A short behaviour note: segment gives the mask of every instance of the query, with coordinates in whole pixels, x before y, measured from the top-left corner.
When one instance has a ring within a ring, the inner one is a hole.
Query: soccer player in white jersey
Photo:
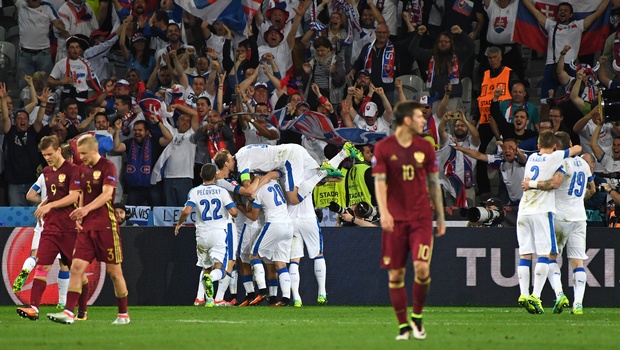
[[[306,149],[297,144],[284,144],[275,146],[262,144],[256,144],[244,146],[235,155],[237,166],[243,186],[247,187],[249,183],[250,172],[262,172],[266,173],[275,170],[280,171],[284,180],[284,186],[287,202],[291,204],[297,204],[313,192],[314,187],[326,177],[345,177],[337,169],[341,162],[348,157],[354,157],[363,162],[363,157],[355,148],[353,144],[347,142],[335,157],[319,166]],[[312,175],[307,176],[308,172]]]
[[[24,286],[29,274],[36,265],[37,259],[36,259],[41,233],[43,230],[43,220],[37,220],[31,245],[31,255],[25,260],[21,271],[14,281],[13,286],[14,293],[20,292]],[[57,308],[62,309],[65,307],[70,275],[68,266],[64,265],[60,259],[60,253],[57,258],[59,263],[59,270],[57,280],[59,297],[58,301]],[[44,177],[42,173],[31,187],[26,195],[26,199],[31,202],[40,203],[47,198],[47,192]],[[65,160],[72,161],[72,153],[69,145],[63,145],[61,151]]]
[[[238,211],[228,192],[223,188],[215,185],[216,166],[212,164],[205,164],[201,169],[201,176],[203,184],[192,189],[188,195],[188,199],[175,228],[175,235],[178,235],[180,228],[193,210],[196,214],[196,227],[197,253],[198,259],[197,266],[203,267],[203,278],[207,299],[205,306],[214,307],[214,289],[213,282],[220,280],[226,276],[225,264],[228,258],[227,254],[227,243],[232,244],[231,240],[227,239],[231,234],[230,216],[237,216]]]
[[[288,205],[289,216],[293,223],[293,238],[290,258],[289,271],[291,278],[291,290],[295,307],[302,307],[302,301],[299,291],[300,276],[299,273],[299,264],[300,260],[304,255],[304,251],[303,247],[305,243],[310,259],[314,259],[314,270],[318,285],[318,289],[317,304],[322,305],[327,304],[327,296],[325,284],[326,278],[326,265],[323,253],[323,238],[312,200],[308,199],[296,205]]]
[[[278,175],[276,172],[272,172],[261,178],[256,178],[249,187],[241,187],[238,183],[232,176],[235,166],[235,160],[228,150],[223,150],[218,152],[214,158],[214,161],[218,169],[216,177],[216,185],[223,187],[232,195],[238,194],[246,197],[250,197],[256,192],[257,188],[271,179],[277,179]],[[220,280],[215,300],[215,305],[234,305],[236,300],[227,303],[223,300],[226,289],[231,286],[231,293],[232,299],[236,299],[236,270],[232,270],[236,265],[234,261],[238,256],[239,250],[240,234],[244,233],[244,226],[247,219],[240,209],[239,214],[235,221],[235,225],[233,228],[233,243],[229,250],[230,262],[227,267],[227,275],[224,279]],[[258,233],[260,226],[254,225],[257,226],[254,232]],[[249,263],[246,270],[251,272]],[[250,221],[251,225],[255,221]]]
[[[538,142],[539,152],[529,156],[526,166],[523,187],[526,182],[529,190],[525,191],[519,205],[517,221],[517,235],[520,258],[518,269],[518,277],[521,295],[518,300],[519,305],[524,306],[529,313],[544,313],[540,297],[545,282],[547,278],[549,267],[548,263],[550,254],[557,254],[556,240],[553,225],[553,213],[555,213],[555,196],[554,191],[545,191],[537,188],[538,180],[545,180],[550,179],[562,163],[563,159],[579,154],[581,150],[581,146],[574,146],[567,150],[555,151],[555,137],[552,131],[544,130],[539,135]],[[533,293],[528,297],[530,286],[530,268],[533,253],[537,253],[538,259],[535,268],[535,273]]]
[[[283,191],[278,182],[274,180],[270,180],[266,185],[260,187],[256,192],[253,207],[262,209],[265,216],[265,223],[262,230],[252,248],[252,254],[260,257],[274,263],[276,268],[283,299],[273,305],[278,306],[285,306],[289,304],[291,293],[291,280],[287,265],[289,261],[290,252],[293,234],[293,230],[288,212],[286,199]],[[274,293],[269,293],[274,297]]]
[[[558,254],[550,254],[548,279],[556,295],[556,300],[553,310],[554,314],[561,313],[563,309],[570,306],[568,299],[563,292],[560,269],[555,257],[562,254],[563,248],[567,247],[567,253],[573,273],[574,299],[572,314],[583,314],[583,298],[585,291],[586,274],[583,265],[583,260],[587,259],[586,250],[586,221],[587,217],[584,204],[584,197],[589,199],[596,190],[588,162],[580,157],[571,157],[566,159],[553,177],[547,180],[538,182],[537,188],[543,190],[555,190],[556,210],[554,217],[554,224],[557,240]],[[570,136],[565,132],[555,132],[556,146],[557,150],[567,150],[570,145]],[[524,189],[529,189],[528,184],[524,184]]]

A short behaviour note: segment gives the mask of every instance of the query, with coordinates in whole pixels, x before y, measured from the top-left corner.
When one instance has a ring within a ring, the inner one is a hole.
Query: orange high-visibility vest
[[[502,71],[498,76],[491,78],[490,74],[490,70],[485,71],[483,81],[481,87],[481,92],[478,98],[478,104],[480,116],[479,124],[489,124],[490,108],[494,95],[495,89],[500,88],[504,90],[504,94],[499,97],[498,101],[501,101],[512,98],[509,89],[509,82],[511,69],[505,66]]]

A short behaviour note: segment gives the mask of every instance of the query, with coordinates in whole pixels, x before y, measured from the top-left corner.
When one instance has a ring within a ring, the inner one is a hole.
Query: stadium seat
[[[1,40],[11,41],[14,37],[19,38],[19,27],[17,26],[13,26],[6,32],[5,39],[3,39]]]
[[[405,95],[408,99],[419,99],[419,93],[426,90],[424,81],[420,77],[416,75],[404,75],[397,78],[401,80],[403,84],[403,88]]]
[[[17,62],[17,53],[15,45],[9,42],[5,41],[0,41],[0,46],[2,49],[2,53],[7,57],[8,61],[4,70],[3,73],[7,74],[7,76],[14,76],[16,72]]]
[[[16,18],[17,13],[16,8],[16,6],[8,6],[2,8],[2,12],[5,17],[9,17]]]

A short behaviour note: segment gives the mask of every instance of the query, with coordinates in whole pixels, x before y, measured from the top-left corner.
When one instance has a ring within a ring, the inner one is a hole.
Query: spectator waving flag
[[[176,3],[189,13],[206,21],[210,24],[217,22],[225,24],[228,28],[237,33],[242,34],[246,34],[246,15],[243,4],[241,4],[249,1],[243,0],[177,0]],[[254,3],[249,8],[255,8]],[[248,2],[255,2],[251,0]]]
[[[297,118],[288,122],[281,126],[280,130],[291,130],[311,138],[319,139],[337,146],[341,146],[347,141],[357,144],[374,144],[379,140],[387,136],[386,134],[373,132],[354,127],[348,128],[333,128],[332,122],[326,116],[316,112],[311,111],[307,111]]]
[[[355,127],[346,127],[344,128],[339,128],[335,130],[338,135],[343,139],[349,141],[354,144],[359,145],[369,144],[373,144],[388,136],[384,133],[369,131]]]
[[[262,0],[242,0],[242,4],[246,15],[247,21],[247,23],[251,23],[254,16],[261,6]]]
[[[267,120],[270,124],[276,128],[280,129],[280,127],[283,123],[285,118],[288,113],[289,109],[288,106],[284,106],[286,107],[277,110],[272,113],[267,119]]]
[[[549,34],[540,26],[536,19],[520,1],[515,26],[514,41],[540,52],[546,52],[548,39]],[[609,7],[582,35],[580,50],[579,55],[591,54],[603,49],[604,43],[609,31],[609,23],[610,13]],[[542,14],[551,19],[555,20],[557,12],[558,5],[563,2],[569,2],[573,7],[574,14],[573,20],[583,19],[597,10],[603,0],[589,0],[585,1],[569,0],[540,0],[535,3],[535,7],[540,10]]]

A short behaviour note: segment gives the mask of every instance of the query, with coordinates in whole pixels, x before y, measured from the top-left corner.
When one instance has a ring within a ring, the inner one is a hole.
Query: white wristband
[[[530,180],[528,184],[530,188],[537,188],[538,181]]]

